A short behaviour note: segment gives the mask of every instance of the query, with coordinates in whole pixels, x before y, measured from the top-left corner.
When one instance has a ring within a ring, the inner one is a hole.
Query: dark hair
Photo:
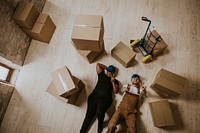
[[[140,79],[140,76],[137,74],[133,74],[131,78],[131,79],[137,77]]]

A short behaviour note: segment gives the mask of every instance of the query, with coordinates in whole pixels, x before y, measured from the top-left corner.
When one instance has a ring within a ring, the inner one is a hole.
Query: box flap
[[[59,69],[51,74],[52,76],[53,81],[55,85],[59,95],[63,95],[62,94],[71,90],[75,88],[75,86],[74,82],[72,78],[72,76],[70,72],[67,68],[68,67],[63,67]]]

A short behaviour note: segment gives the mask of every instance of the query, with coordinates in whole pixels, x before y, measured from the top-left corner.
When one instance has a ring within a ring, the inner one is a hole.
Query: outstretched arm
[[[103,65],[105,64],[97,63],[96,68],[96,70],[97,74],[101,73],[101,72],[105,70],[103,69],[107,69],[107,66]]]

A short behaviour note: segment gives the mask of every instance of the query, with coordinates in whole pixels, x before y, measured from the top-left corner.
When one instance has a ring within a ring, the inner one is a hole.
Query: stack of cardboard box
[[[20,2],[15,12],[14,13],[13,18],[15,21],[21,28],[25,33],[33,39],[41,41],[47,43],[49,43],[54,32],[56,28],[55,24],[54,24],[49,15],[45,14],[39,12],[34,5],[34,3]]]
[[[57,70],[52,73],[51,72],[52,80],[48,88],[47,87],[47,92],[48,92],[54,96],[67,103],[71,104],[75,104],[76,101],[83,88],[85,87],[84,83],[79,79],[72,75],[69,69],[65,66]]]
[[[160,97],[164,98],[168,98],[176,96],[181,94],[185,86],[186,82],[186,78],[183,77],[164,69],[161,69],[157,74],[153,84],[151,85],[151,89],[153,89]],[[175,124],[174,121],[170,106],[168,100],[160,100],[158,101],[150,102],[149,104],[152,117],[153,121],[155,126],[160,127],[167,126],[171,126]]]
[[[104,34],[104,30],[103,17],[98,15],[76,15],[73,27],[72,36],[71,34],[72,43],[75,48],[80,55],[90,63],[92,63],[100,54],[104,52],[104,40],[103,38]]]
[[[111,50],[111,54],[113,58],[114,58],[125,67],[126,67],[126,68],[130,66],[131,62],[132,64],[135,58],[136,54],[136,53],[127,46],[122,42],[121,41]]]

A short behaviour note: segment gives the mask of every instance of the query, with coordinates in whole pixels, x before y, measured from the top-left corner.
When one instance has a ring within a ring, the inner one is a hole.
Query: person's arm
[[[101,73],[101,72],[105,70],[103,69],[107,69],[107,66],[103,65],[105,64],[97,63],[96,68],[96,70],[97,74]]]
[[[115,79],[113,75],[111,76],[111,80],[113,88],[113,91],[116,95],[119,91],[119,85],[115,83]]]
[[[146,85],[145,87],[144,82],[143,82],[140,84],[141,88],[141,95],[144,97],[146,97]]]

